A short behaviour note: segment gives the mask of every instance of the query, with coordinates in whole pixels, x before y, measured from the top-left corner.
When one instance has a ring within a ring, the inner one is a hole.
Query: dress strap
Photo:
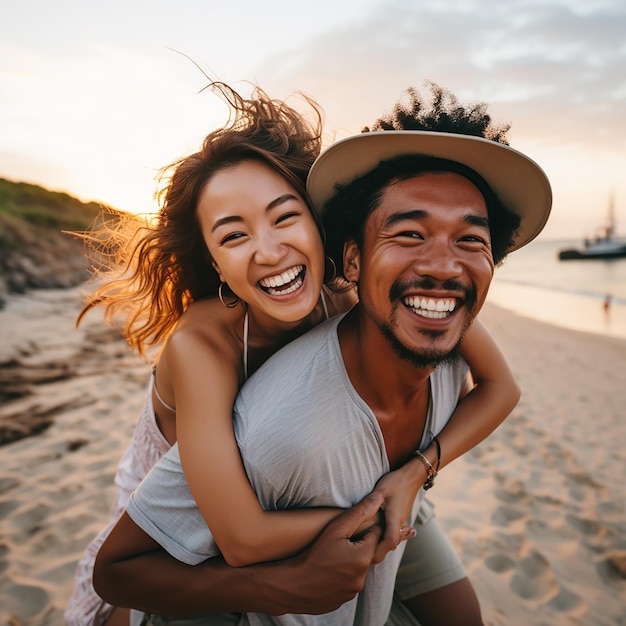
[[[243,340],[243,356],[244,376],[244,380],[247,380],[248,376],[248,346],[249,324],[249,319],[248,310],[246,309],[244,317]],[[320,293],[323,306],[325,317],[328,321],[329,317],[328,308],[323,287]]]
[[[326,320],[330,319],[329,318],[329,315],[326,301],[324,291],[324,287],[322,287],[320,294],[324,310]]]
[[[247,380],[248,376],[248,342],[249,324],[249,320],[248,311],[246,307],[244,319],[243,340],[243,356],[244,376],[244,380]]]
[[[156,381],[156,364],[152,369],[153,385],[153,389],[156,396],[160,403],[167,409],[173,412],[176,412],[176,409],[168,404],[164,400],[160,395],[157,388]]]

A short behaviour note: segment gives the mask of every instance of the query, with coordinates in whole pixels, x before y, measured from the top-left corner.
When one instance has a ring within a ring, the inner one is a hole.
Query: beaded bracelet
[[[423,486],[425,490],[427,490],[433,487],[435,478],[437,477],[441,458],[441,448],[437,436],[433,440],[436,446],[437,454],[437,462],[435,468],[426,457],[419,450],[415,450],[413,454],[426,466],[428,471],[426,480]]]

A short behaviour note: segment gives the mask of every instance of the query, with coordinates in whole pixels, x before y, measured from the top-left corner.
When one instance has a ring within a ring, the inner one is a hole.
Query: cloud
[[[595,198],[605,197],[612,186],[618,211],[626,199],[626,183],[622,183],[626,146],[626,39],[626,5],[620,0],[444,0],[428,3],[406,0],[348,0],[334,9],[335,0],[319,0],[308,19],[285,0],[269,0],[272,10],[251,1],[224,5],[218,14],[210,3],[187,0],[176,6],[161,1],[129,3],[114,0],[96,14],[72,0],[25,0],[11,6],[7,19],[0,23],[0,113],[3,118],[1,171],[16,172],[31,154],[40,173],[48,161],[51,175],[40,182],[57,188],[60,184],[85,198],[99,198],[125,208],[150,199],[155,169],[196,148],[207,131],[223,122],[226,114],[218,99],[198,92],[207,81],[189,61],[171,51],[168,46],[188,54],[212,73],[246,91],[245,79],[257,83],[275,98],[302,91],[319,101],[326,113],[327,141],[358,131],[391,108],[409,86],[420,88],[428,78],[453,91],[462,102],[485,101],[496,120],[512,124],[511,144],[535,157],[548,172],[555,190],[555,217],[572,229]]]
[[[277,55],[265,64],[263,73],[276,83],[308,89],[343,126],[352,118],[359,121],[369,119],[391,105],[409,85],[418,86],[428,77],[451,89],[463,99],[488,101],[511,117],[514,125],[520,124],[525,134],[541,136],[546,133],[560,141],[572,141],[572,129],[581,128],[600,140],[626,124],[623,113],[626,94],[626,7],[620,2],[583,3],[584,11],[574,3],[506,2],[495,1],[418,3],[399,1],[386,3],[376,12],[353,28],[349,25],[315,38],[292,55]]]
[[[494,119],[511,124],[511,144],[536,158],[552,180],[555,198],[553,216],[546,232],[566,232],[575,237],[597,218],[594,209],[605,211],[607,195],[613,190],[618,205],[624,204],[622,221],[626,220],[626,183],[622,183],[626,151],[626,45],[626,6],[619,0],[608,1],[542,0],[442,0],[429,4],[400,0],[385,2],[354,25],[348,23],[309,40],[292,53],[274,56],[258,69],[256,75],[271,93],[302,89],[320,102],[327,113],[328,140],[355,132],[392,107],[410,85],[420,89],[427,78],[451,90],[463,102],[487,102]]]

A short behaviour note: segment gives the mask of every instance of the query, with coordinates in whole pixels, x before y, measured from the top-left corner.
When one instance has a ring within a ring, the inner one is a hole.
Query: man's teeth
[[[288,294],[296,290],[302,285],[303,281],[302,273],[304,268],[304,265],[298,265],[279,274],[266,278],[260,280],[259,283],[266,291],[272,295],[283,295]],[[285,288],[280,288],[286,285],[289,285]]]
[[[446,317],[452,313],[456,306],[456,299],[440,299],[413,297],[408,297],[404,299],[404,303],[411,308],[419,315],[433,319],[440,319]]]

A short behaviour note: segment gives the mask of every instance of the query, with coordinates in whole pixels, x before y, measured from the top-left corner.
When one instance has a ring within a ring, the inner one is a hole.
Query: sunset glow
[[[188,55],[210,74],[229,82],[245,94],[255,82],[275,97],[284,98],[299,90],[315,98],[325,109],[327,139],[356,132],[391,107],[409,85],[420,89],[426,79],[434,80],[466,101],[487,101],[495,118],[512,124],[511,144],[534,158],[545,169],[553,184],[555,203],[544,237],[579,237],[603,219],[610,194],[614,195],[619,231],[626,232],[626,117],[626,49],[622,41],[626,26],[626,8],[617,0],[602,2],[516,0],[510,3],[447,0],[429,8],[399,1],[348,2],[340,5],[323,0],[308,19],[295,15],[287,1],[274,2],[273,12],[252,2],[212,9],[209,3],[188,1],[175,6],[163,2],[126,4],[119,1],[97,9],[64,1],[53,4],[29,0],[9,6],[0,26],[0,176],[34,183],[127,210],[143,212],[154,209],[155,175],[160,167],[198,148],[205,133],[225,122],[226,111],[217,97],[202,91],[207,78],[176,49]]]

